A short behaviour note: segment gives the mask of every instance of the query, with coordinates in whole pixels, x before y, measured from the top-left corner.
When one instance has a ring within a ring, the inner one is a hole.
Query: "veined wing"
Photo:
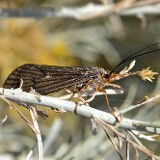
[[[32,88],[37,92],[43,95],[44,95],[56,92],[65,89],[69,89],[67,88],[73,87],[77,89],[80,88],[88,82],[89,80],[94,79],[98,77],[98,73],[97,75],[99,69],[95,67],[79,67],[77,66],[73,67],[53,66],[44,65],[30,64],[25,64],[15,69],[8,77],[4,83],[3,87],[6,88],[19,88],[20,86],[21,80],[23,81],[22,88],[22,90],[29,92]]]

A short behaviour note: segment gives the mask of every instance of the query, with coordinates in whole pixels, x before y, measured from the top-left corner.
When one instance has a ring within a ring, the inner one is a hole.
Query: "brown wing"
[[[94,79],[98,77],[98,73],[97,75],[99,69],[95,67],[73,67],[53,66],[42,65],[30,64],[25,64],[15,69],[8,77],[4,83],[3,87],[6,88],[19,88],[20,86],[21,80],[23,81],[22,90],[29,92],[32,88],[37,92],[43,95],[44,95],[56,92],[61,90],[70,88],[71,87],[75,87],[76,89],[80,88],[87,83],[90,79]]]

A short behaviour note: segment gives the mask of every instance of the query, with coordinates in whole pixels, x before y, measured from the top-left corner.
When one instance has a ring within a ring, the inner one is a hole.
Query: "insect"
[[[80,101],[87,103],[94,99],[96,92],[103,92],[106,96],[106,101],[109,106],[107,95],[104,89],[105,87],[110,86],[115,88],[119,88],[121,87],[111,82],[113,82],[132,75],[140,75],[144,80],[147,73],[151,73],[145,79],[152,80],[154,75],[158,73],[154,72],[148,72],[151,70],[144,70],[143,73],[139,71],[134,72],[130,72],[130,70],[133,66],[133,64],[118,73],[114,73],[121,65],[130,60],[143,55],[152,53],[160,50],[159,43],[156,43],[141,50],[132,54],[120,62],[113,70],[109,71],[102,68],[94,67],[87,67],[75,66],[71,67],[61,66],[54,66],[35,64],[26,64],[22,65],[17,68],[10,74],[6,80],[3,85],[4,88],[13,88],[15,89],[21,87],[23,91],[29,92],[33,89],[38,93],[42,95],[46,95],[54,93],[59,91],[64,90],[71,95],[70,97],[75,96],[73,95],[78,94],[78,98],[76,102],[77,103]],[[86,95],[88,94],[93,94],[88,100],[84,100],[81,95]],[[21,82],[23,82],[22,84],[21,86]]]

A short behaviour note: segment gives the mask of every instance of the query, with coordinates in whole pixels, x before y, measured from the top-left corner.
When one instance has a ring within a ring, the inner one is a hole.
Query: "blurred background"
[[[160,41],[160,18],[159,13],[153,13],[155,6],[160,6],[159,2],[150,0],[149,3],[143,3],[138,7],[141,9],[147,5],[152,9],[144,14],[109,14],[105,16],[98,16],[84,20],[80,20],[72,18],[57,18],[53,17],[36,19],[36,18],[16,18],[5,17],[0,19],[0,79],[1,87],[7,77],[14,68],[25,63],[33,63],[53,65],[72,66],[94,66],[101,67],[107,70],[111,70],[124,58],[132,53],[152,44]],[[49,119],[44,119],[40,117],[38,120],[43,138],[44,145],[45,159],[51,160],[52,159],[106,159],[110,158],[114,160],[119,159],[102,129],[97,128],[97,135],[92,135],[90,120],[84,117],[72,114],[72,113],[59,114],[49,110]],[[15,160],[25,159],[30,150],[35,147],[34,152],[35,159],[37,152],[35,135],[27,125],[4,101],[0,100],[0,118],[2,119],[7,115],[8,118],[4,124],[0,126],[0,159],[11,160]],[[109,96],[110,105],[117,108],[119,110],[128,106],[131,104],[135,104],[143,100],[145,96],[152,96],[158,93],[158,88],[160,84],[157,76],[153,83],[143,81],[137,77],[130,77],[115,83],[123,86],[125,93],[122,95]],[[101,1],[67,0],[13,0],[1,0],[0,3],[1,8],[28,8],[52,7],[56,8],[69,7],[82,7],[91,2],[98,5],[106,5],[110,4],[115,5],[123,1],[105,0]],[[159,120],[160,109],[156,103],[135,110],[125,115],[125,117],[154,122]],[[159,61],[160,54],[158,52],[137,58],[136,65],[133,70],[143,69],[150,66],[155,72],[160,72]],[[107,110],[104,96],[98,96],[95,100],[90,103],[91,106],[101,110]],[[157,142],[152,143],[141,140],[147,147],[159,154],[159,146]],[[27,110],[17,106],[29,120],[30,116]],[[120,67],[117,71],[117,73],[125,66],[131,62],[127,62],[124,66]],[[146,2],[142,0],[136,0],[132,3]],[[130,150],[131,154],[136,152]],[[41,107],[41,110],[48,110]],[[122,149],[122,153],[126,150]]]

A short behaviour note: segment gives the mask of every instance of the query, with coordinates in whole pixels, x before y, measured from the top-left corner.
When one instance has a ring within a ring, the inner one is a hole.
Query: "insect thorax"
[[[87,82],[81,83],[76,85],[72,87],[72,91],[75,93],[77,93],[77,92],[83,95],[90,95],[95,93],[95,91],[96,93],[98,89],[102,89],[106,86],[107,80],[105,76],[108,72],[101,68],[95,68],[95,73],[93,77],[93,75],[91,76],[90,77]]]

